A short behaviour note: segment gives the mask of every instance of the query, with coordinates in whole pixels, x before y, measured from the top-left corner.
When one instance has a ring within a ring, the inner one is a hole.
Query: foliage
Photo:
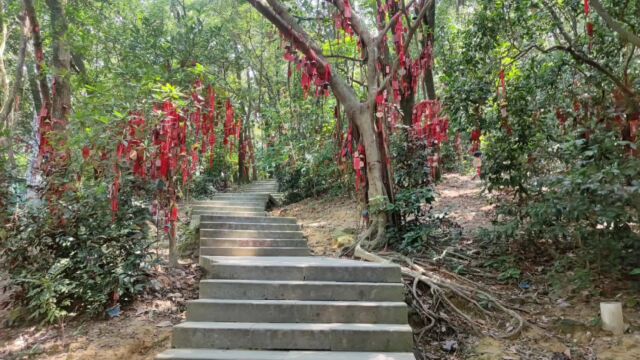
[[[146,222],[149,218],[147,208],[131,202],[124,203],[119,217],[112,223],[107,197],[107,188],[103,185],[88,185],[65,192],[60,199],[61,217],[51,217],[53,204],[43,204],[39,207],[25,209],[10,226],[9,232],[2,240],[1,260],[4,268],[9,272],[11,284],[16,288],[12,300],[15,305],[23,306],[13,313],[15,319],[24,319],[55,323],[80,313],[86,313],[94,316],[100,314],[108,307],[120,302],[126,303],[143,290],[146,282],[147,271],[151,263],[148,251],[150,244]]]
[[[482,129],[483,172],[487,190],[509,194],[500,203],[498,222],[486,235],[493,239],[492,246],[507,251],[517,251],[524,257],[533,251],[538,254],[537,259],[558,259],[565,254],[576,254],[576,261],[569,265],[580,268],[575,274],[607,272],[622,274],[621,268],[630,269],[637,267],[640,256],[640,240],[636,224],[640,221],[640,208],[638,182],[639,160],[636,148],[637,135],[630,136],[637,113],[637,99],[623,94],[621,83],[637,93],[640,65],[633,60],[635,48],[619,39],[595,12],[585,18],[582,2],[509,1],[481,1],[460,9],[465,16],[457,16],[451,6],[440,6],[440,25],[438,31],[444,42],[435,50],[444,65],[440,80],[445,83],[444,102],[452,118],[453,127],[468,132],[476,128]],[[638,29],[638,17],[631,14],[640,9],[638,2],[602,1],[612,15],[634,29]],[[592,38],[585,29],[590,26],[595,29]],[[500,81],[500,71],[505,73],[505,86]]]

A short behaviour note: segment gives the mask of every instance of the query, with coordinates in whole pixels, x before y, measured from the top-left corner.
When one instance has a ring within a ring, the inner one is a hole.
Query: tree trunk
[[[40,31],[40,28],[33,3],[33,0],[23,0],[25,8],[25,11],[29,21],[29,25],[31,29],[31,34],[33,41],[33,50],[36,63],[36,66],[40,96],[42,106],[46,106],[47,109],[50,109],[51,103],[51,98],[46,76],[45,71],[45,62],[44,53]],[[38,107],[36,111],[41,110]]]
[[[427,26],[426,33],[424,37],[424,42],[423,47],[432,46],[435,39],[436,5],[436,1],[431,2],[427,11],[427,15],[425,18],[425,23]],[[430,66],[425,70],[424,81],[425,85],[428,99],[431,100],[436,100],[436,93],[432,66]]]
[[[51,12],[51,20],[53,44],[53,52],[52,61],[54,72],[53,92],[55,95],[52,102],[52,107],[51,111],[54,130],[65,131],[68,120],[69,114],[71,108],[71,87],[69,78],[71,67],[71,54],[69,45],[66,38],[68,27],[66,20],[64,7],[66,4],[66,0],[46,0]]]
[[[12,111],[15,99],[22,87],[22,82],[28,37],[26,29],[25,30],[26,25],[23,19],[23,28],[21,41],[18,56],[14,81],[11,88],[9,89],[7,84],[7,89],[0,113],[0,123],[3,128],[11,127],[11,125],[8,121],[9,116]]]
[[[383,159],[383,152],[380,148],[378,138],[372,123],[373,113],[370,107],[365,104],[358,104],[357,109],[350,111],[349,106],[344,106],[348,114],[354,114],[354,122],[357,126],[366,155],[366,171],[368,185],[367,190],[367,199],[371,222],[365,232],[359,236],[359,240],[363,242],[366,247],[373,248],[381,247],[386,245],[385,229],[387,224],[387,217],[385,211],[379,211],[380,207],[389,202],[389,194],[385,185],[385,179],[387,171],[386,163]]]

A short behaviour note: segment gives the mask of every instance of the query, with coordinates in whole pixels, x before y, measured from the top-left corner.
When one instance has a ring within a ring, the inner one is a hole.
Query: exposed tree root
[[[439,269],[435,271],[429,271],[412,260],[399,254],[394,254],[392,260],[372,253],[364,249],[359,245],[355,245],[354,256],[371,262],[388,263],[398,263],[404,276],[413,280],[407,284],[413,297],[413,306],[422,317],[427,325],[418,331],[418,340],[440,320],[446,321],[449,325],[455,328],[457,318],[473,329],[496,338],[512,338],[518,335],[524,326],[524,319],[517,313],[508,307],[482,287],[458,275]],[[441,303],[452,312],[455,318],[449,317],[436,309]],[[505,329],[501,331],[495,329],[498,323],[503,323]],[[469,305],[469,310],[462,310],[460,301]],[[431,306],[426,305],[424,301],[427,297],[431,297]],[[495,323],[496,326],[488,326]],[[494,309],[489,309],[488,305]]]
[[[385,235],[386,223],[384,217],[377,217],[379,218],[374,218],[365,231],[358,236],[357,244],[363,244],[365,248],[370,249],[379,249],[385,247],[387,243],[386,233]]]

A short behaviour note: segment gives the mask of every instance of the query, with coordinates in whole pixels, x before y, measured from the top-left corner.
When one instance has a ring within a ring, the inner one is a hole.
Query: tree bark
[[[33,42],[33,48],[36,65],[40,95],[42,106],[46,106],[49,110],[51,106],[51,97],[49,87],[44,69],[45,69],[45,59],[40,29],[35,10],[33,0],[23,0],[27,17],[29,21],[29,25],[31,29],[31,34]],[[38,112],[40,109],[36,109]]]
[[[9,116],[12,111],[14,102],[19,90],[22,89],[22,83],[28,38],[25,21],[23,17],[23,28],[20,46],[18,54],[18,58],[14,80],[13,84],[9,91],[5,93],[5,97],[0,112],[0,123],[5,128],[12,126],[8,121]]]
[[[51,20],[53,44],[53,52],[52,61],[54,72],[53,92],[55,95],[53,98],[51,111],[54,130],[65,131],[71,107],[71,86],[70,84],[71,56],[70,48],[66,38],[68,27],[65,14],[65,10],[66,0],[47,0],[51,15]]]
[[[436,1],[431,1],[428,6],[427,15],[425,18],[425,23],[427,26],[427,32],[424,38],[425,44],[424,42],[423,46],[433,46],[435,38],[436,12]],[[428,100],[436,100],[436,93],[434,80],[433,69],[431,65],[425,70],[424,81]]]
[[[608,27],[619,35],[622,40],[632,44],[637,47],[640,47],[640,37],[627,28],[624,24],[618,21],[612,17],[606,10],[599,0],[590,0],[592,6],[595,10],[603,19],[605,23]]]

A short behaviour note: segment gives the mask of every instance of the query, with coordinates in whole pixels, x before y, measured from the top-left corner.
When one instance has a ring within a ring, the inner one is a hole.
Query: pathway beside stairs
[[[412,330],[407,323],[407,307],[403,300],[403,289],[399,267],[388,264],[377,264],[351,260],[311,256],[302,232],[295,218],[269,217],[265,211],[267,203],[278,190],[274,181],[258,181],[241,188],[240,192],[219,194],[209,201],[195,202],[194,215],[200,215],[200,263],[207,276],[200,284],[200,298],[187,303],[187,320],[173,328],[172,349],[159,354],[156,359],[187,360],[398,360],[414,360]]]

